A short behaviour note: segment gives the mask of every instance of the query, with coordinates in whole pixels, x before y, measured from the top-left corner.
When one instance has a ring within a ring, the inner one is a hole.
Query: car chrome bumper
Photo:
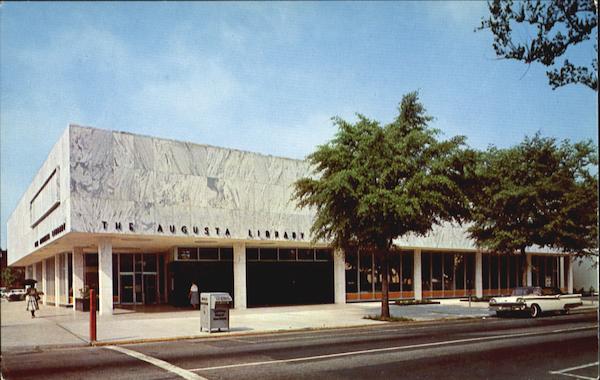
[[[526,304],[497,304],[495,305],[490,305],[489,308],[490,311],[524,311],[528,309]]]

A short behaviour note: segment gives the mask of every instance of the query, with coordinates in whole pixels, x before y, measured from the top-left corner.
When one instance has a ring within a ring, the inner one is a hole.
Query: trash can
[[[214,292],[210,293],[200,293],[200,311],[201,315],[200,326],[201,331],[207,330],[209,333],[216,329],[220,332],[223,328],[229,330],[229,310],[232,302],[232,298],[228,293],[222,292]]]

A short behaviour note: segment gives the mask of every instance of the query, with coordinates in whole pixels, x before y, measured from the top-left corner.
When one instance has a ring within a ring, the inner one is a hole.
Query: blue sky
[[[442,130],[445,136],[466,135],[471,146],[482,149],[492,144],[505,148],[540,130],[544,136],[575,140],[592,139],[597,144],[597,94],[584,86],[570,86],[554,91],[548,86],[543,67],[496,59],[491,46],[491,33],[473,31],[487,11],[485,2],[453,2],[205,3],[184,2],[130,3],[4,3],[0,6],[1,112],[1,247],[6,248],[6,221],[56,140],[70,123],[131,132],[298,158],[303,157],[335,134],[330,119],[333,115],[353,120],[355,111],[386,123],[392,120],[403,94],[418,89],[423,103],[435,120],[432,125]],[[590,44],[575,53],[582,62],[588,62],[595,53]]]

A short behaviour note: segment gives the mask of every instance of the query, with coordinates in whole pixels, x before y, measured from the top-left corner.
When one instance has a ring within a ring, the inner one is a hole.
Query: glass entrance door
[[[133,274],[120,274],[120,297],[121,303],[126,304],[131,304],[135,302],[134,293],[134,278]]]
[[[157,304],[157,288],[156,283],[157,278],[155,274],[143,274],[143,280],[144,286],[143,284],[144,296],[144,304]]]
[[[160,279],[159,274],[157,271],[158,265],[157,254],[135,254],[119,253],[118,258],[119,266],[118,271],[120,280],[118,285],[120,301],[121,304],[155,304],[159,302],[158,280]]]

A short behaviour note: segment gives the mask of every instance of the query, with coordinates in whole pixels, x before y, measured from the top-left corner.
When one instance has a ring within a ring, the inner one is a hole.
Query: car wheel
[[[570,313],[570,309],[566,307],[561,311],[562,316],[563,315],[569,315]]]
[[[537,318],[541,314],[541,310],[539,306],[537,304],[533,304],[530,309],[530,313],[529,314],[531,318]]]

